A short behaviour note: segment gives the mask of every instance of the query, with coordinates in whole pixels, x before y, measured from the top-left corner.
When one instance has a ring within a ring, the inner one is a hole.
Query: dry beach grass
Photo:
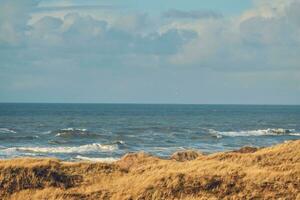
[[[35,159],[25,158],[0,161],[0,199],[75,199],[128,199],[184,199],[188,200],[199,199],[300,199],[300,139],[271,147],[259,149],[249,148],[244,148],[239,151],[218,153],[206,156],[196,152],[183,152],[174,154],[170,160],[165,160],[142,153],[130,154],[125,155],[122,159],[114,163],[94,163],[80,162],[76,163],[64,162],[54,159]]]

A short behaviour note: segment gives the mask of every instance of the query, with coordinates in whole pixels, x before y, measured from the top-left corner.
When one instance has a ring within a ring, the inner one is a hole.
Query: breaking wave
[[[61,129],[57,131],[51,132],[55,134],[55,137],[62,137],[66,138],[71,137],[95,137],[99,135],[90,132],[86,129],[74,128],[64,128],[66,129]]]
[[[6,128],[0,128],[0,133],[18,133],[16,131]]]
[[[122,145],[126,144],[125,141],[119,140],[120,141],[116,141],[112,144]]]
[[[76,156],[76,160],[84,161],[95,162],[110,163],[120,160],[117,158],[112,157],[104,158],[96,158],[81,156],[77,155],[79,156]]]
[[[213,129],[210,129],[208,130],[210,134],[218,138],[221,138],[222,136],[235,137],[243,137],[252,136],[261,136],[272,135],[274,136],[283,135],[300,136],[300,132],[297,132],[293,129],[283,129],[279,128],[281,129],[265,129],[251,130],[233,131],[217,131]]]
[[[103,151],[113,151],[118,149],[118,146],[116,145],[105,145],[97,143],[92,143],[94,144],[89,144],[80,146],[66,147],[18,147],[8,148],[10,149],[18,151],[26,152],[43,153],[87,153]]]

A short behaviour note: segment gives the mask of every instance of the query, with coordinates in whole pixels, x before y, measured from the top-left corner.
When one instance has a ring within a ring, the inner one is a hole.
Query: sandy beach
[[[0,161],[0,199],[104,199],[191,199],[300,199],[300,140],[286,142],[276,146],[258,149],[246,147],[236,151],[204,155],[199,152],[188,151],[175,153],[170,159],[162,159],[143,153],[134,153],[125,155],[118,161],[111,163],[71,162],[63,162],[56,159],[40,159],[24,158]]]

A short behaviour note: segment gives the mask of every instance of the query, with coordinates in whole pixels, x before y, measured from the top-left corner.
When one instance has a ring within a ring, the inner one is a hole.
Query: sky
[[[0,102],[99,103],[162,103],[195,104],[300,104],[300,0],[174,0],[155,0],[149,1],[129,0],[0,0]]]

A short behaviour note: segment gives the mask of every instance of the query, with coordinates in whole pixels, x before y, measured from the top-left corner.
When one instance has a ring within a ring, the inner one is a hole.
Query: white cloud
[[[300,0],[279,1],[263,0],[253,8],[236,17],[202,17],[203,13],[183,11],[173,13],[171,18],[160,18],[143,13],[110,12],[103,10],[96,12],[89,9],[57,9],[57,12],[44,9],[41,13],[37,11],[38,4],[33,0],[0,0],[0,80],[1,90],[10,95],[10,88],[24,90],[29,87],[37,90],[50,89],[54,95],[56,90],[60,90],[61,85],[66,84],[76,93],[76,88],[84,88],[86,80],[93,85],[95,92],[100,84],[103,91],[107,88],[101,84],[112,84],[112,79],[122,86],[115,85],[114,94],[117,98],[119,92],[126,93],[122,83],[135,87],[145,95],[149,89],[153,90],[157,89],[161,96],[176,87],[184,94],[192,96],[197,92],[206,90],[206,84],[224,94],[223,88],[233,95],[235,91],[242,91],[246,88],[255,88],[263,94],[263,89],[259,88],[259,84],[267,84],[269,90],[273,84],[283,90],[287,87],[286,93],[300,87],[297,82],[299,76],[300,50]],[[182,74],[186,74],[184,80],[189,83],[184,84],[183,79],[177,78]],[[195,90],[184,93],[185,89],[194,87]],[[273,98],[277,94],[275,87],[272,91]],[[137,83],[146,79],[144,84]],[[35,77],[39,77],[34,81],[29,81]],[[44,79],[47,84],[40,84]],[[118,81],[112,78],[117,75]],[[168,76],[174,72],[173,78]],[[269,76],[265,81],[263,76]],[[130,93],[135,94],[134,88]],[[134,74],[137,70],[141,74]],[[154,74],[148,77],[149,72]]]
[[[175,19],[154,23],[154,19],[146,14],[127,14],[123,16],[117,15],[109,19],[78,11],[71,12],[67,11],[63,16],[42,16],[29,23],[31,11],[41,6],[34,1],[2,0],[3,6],[0,13],[0,44],[12,45],[26,44],[26,55],[34,53],[29,57],[33,58],[32,63],[37,63],[38,59],[50,56],[54,59],[67,58],[77,60],[79,65],[83,63],[95,66],[112,65],[125,65],[131,63],[142,66],[149,65],[149,58],[155,65],[164,66],[180,66],[205,67],[217,69],[231,69],[254,70],[266,68],[286,68],[293,69],[298,67],[299,59],[297,55],[300,51],[300,41],[299,37],[300,31],[300,1],[296,0],[283,1],[279,0],[273,1],[264,0],[256,2],[256,7],[240,16],[232,18],[214,17],[202,18],[206,16],[216,15],[212,13],[178,11],[168,12],[167,15]],[[125,62],[132,57],[138,58],[139,62]],[[187,18],[193,18],[193,20],[177,20],[177,16]],[[15,49],[15,54],[19,53],[23,56],[22,49]],[[62,4],[64,5],[74,6],[70,0]],[[58,6],[55,0],[53,5]]]
[[[170,61],[175,65],[188,65],[201,67],[211,67],[217,69],[228,69],[232,68],[236,70],[240,69],[243,70],[284,69],[299,69],[300,58],[295,55],[300,54],[300,42],[299,38],[300,32],[300,1],[295,1],[282,5],[282,1],[276,1],[277,3],[268,4],[266,0],[265,3],[258,6],[256,10],[252,10],[251,15],[246,11],[247,18],[244,13],[242,16],[228,20],[219,19],[218,22],[201,22],[193,25],[197,27],[203,27],[198,32],[199,36],[198,38],[184,45],[182,51],[170,57]],[[267,12],[268,8],[270,12]]]
[[[16,0],[0,0],[0,44],[11,45],[13,44],[16,45],[20,42],[21,42],[22,38],[23,37],[27,27],[27,23],[29,19],[29,15],[32,8],[34,8],[37,4],[35,0],[26,0],[22,1]]]

